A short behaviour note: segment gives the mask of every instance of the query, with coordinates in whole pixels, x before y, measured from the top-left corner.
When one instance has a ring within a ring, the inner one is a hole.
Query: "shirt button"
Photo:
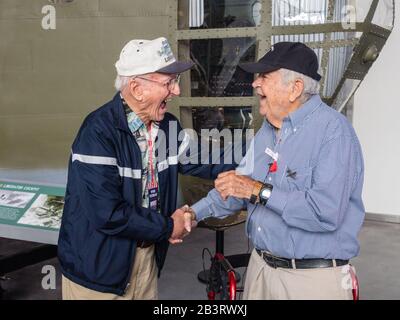
[[[270,181],[272,181],[272,178],[270,177],[267,179]]]
[[[259,227],[256,229],[260,232],[261,231],[261,227]]]
[[[292,131],[296,132],[297,130],[297,128],[293,128],[295,129]]]

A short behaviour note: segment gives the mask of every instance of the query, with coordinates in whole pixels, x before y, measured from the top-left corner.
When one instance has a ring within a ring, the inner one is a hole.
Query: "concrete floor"
[[[360,255],[352,261],[356,268],[360,281],[361,299],[400,299],[400,224],[395,224],[366,221],[360,235],[361,249]],[[215,247],[215,233],[210,230],[198,228],[181,245],[171,246],[162,275],[159,281],[159,299],[196,299],[203,300],[207,298],[205,285],[200,283],[197,279],[197,273],[203,269],[202,256],[202,249],[208,247],[213,254]],[[57,259],[52,259],[6,275],[12,280],[0,281],[1,285],[6,291],[3,297],[5,299],[61,299],[61,276]],[[249,245],[244,233],[244,224],[225,230],[225,255],[249,252]],[[57,286],[55,290],[44,290],[41,285],[42,280],[45,275],[41,273],[44,265],[51,265],[56,268]],[[16,250],[36,244],[0,238],[0,255],[5,255]],[[209,257],[206,253],[206,267],[209,267]],[[245,268],[240,268],[238,272],[243,273]]]

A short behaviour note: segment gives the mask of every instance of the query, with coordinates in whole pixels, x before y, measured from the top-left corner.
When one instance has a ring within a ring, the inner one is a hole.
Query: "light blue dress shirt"
[[[361,196],[362,192],[364,167],[361,148],[353,128],[344,116],[322,102],[318,95],[314,95],[304,105],[284,119],[278,142],[273,128],[266,120],[255,136],[248,151],[238,167],[236,172],[273,185],[271,197],[265,206],[260,204],[252,205],[246,200],[230,197],[225,202],[214,188],[207,196],[192,206],[199,220],[212,216],[221,218],[244,208],[248,210],[246,232],[256,248],[269,251],[280,257],[300,259],[320,258],[331,259],[350,259],[358,254],[359,248],[357,237],[363,223],[365,212]],[[273,162],[273,158],[264,151],[268,148],[278,156],[276,172],[268,173],[269,164]]]

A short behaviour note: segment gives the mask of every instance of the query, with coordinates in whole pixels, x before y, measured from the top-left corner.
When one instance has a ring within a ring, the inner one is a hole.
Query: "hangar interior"
[[[259,129],[262,120],[258,113],[258,104],[251,85],[254,77],[238,68],[238,63],[257,61],[274,44],[281,41],[301,41],[311,47],[318,56],[322,78],[320,94],[324,101],[343,114],[364,134],[361,138],[363,147],[369,140],[363,120],[374,106],[369,109],[366,88],[376,72],[375,63],[380,64],[387,47],[395,53],[396,31],[395,0],[197,0],[133,1],[125,0],[0,0],[0,111],[0,184],[5,198],[0,223],[0,284],[5,299],[61,299],[61,277],[55,253],[58,234],[57,229],[67,177],[67,164],[72,141],[84,117],[113,96],[114,64],[123,45],[132,38],[152,39],[162,36],[167,37],[179,59],[195,61],[195,67],[182,75],[180,96],[169,103],[169,111],[177,116],[185,128],[190,128],[199,134],[202,129],[225,129],[241,133],[246,140],[246,129]],[[245,212],[223,221],[206,220],[182,245],[171,247],[164,270],[159,282],[160,299],[207,299],[206,286],[197,279],[199,272],[209,267],[210,262],[207,251],[202,259],[203,247],[209,248],[211,253],[223,249],[226,254],[249,253],[251,246],[244,233]],[[360,280],[361,299],[400,299],[399,273],[400,261],[396,254],[400,248],[400,204],[396,202],[391,212],[366,200],[367,219],[360,234],[361,254],[354,261]],[[213,182],[198,178],[180,176],[179,204],[193,203],[201,198],[212,188]],[[33,226],[23,221],[11,222],[17,213],[10,211],[10,207],[19,209],[41,200],[39,193],[53,196],[40,204],[42,221]],[[46,264],[55,267],[58,286],[46,290],[42,288],[43,268]],[[17,189],[33,194],[17,204],[12,204],[11,190]],[[388,185],[387,181],[374,182],[368,175],[365,193],[369,195],[381,184]],[[42,24],[53,7],[57,24],[46,27]],[[389,182],[389,196],[396,200],[396,183]],[[382,157],[399,158],[398,151],[391,151]],[[386,75],[391,73],[389,63],[378,68],[386,68]],[[238,268],[239,277],[244,278],[245,268]],[[367,164],[366,171],[375,172],[376,168]],[[359,87],[365,94],[357,97]],[[225,143],[221,136],[216,143]],[[396,56],[392,52],[385,60]]]

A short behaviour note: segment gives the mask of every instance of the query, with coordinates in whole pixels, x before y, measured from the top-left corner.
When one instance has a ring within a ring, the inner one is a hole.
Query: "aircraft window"
[[[261,1],[255,0],[179,0],[178,9],[179,25],[179,29],[195,29],[199,28],[203,29],[214,28],[228,28],[253,27],[260,24]]]
[[[201,129],[211,129],[215,128],[219,130],[226,129],[245,129],[250,127],[253,119],[251,106],[239,107],[228,106],[222,107],[181,107],[181,119],[191,119],[191,123],[186,123],[184,124],[193,129],[200,134]]]
[[[274,44],[283,41],[302,42],[306,43],[315,42],[320,42],[324,41],[325,37],[325,34],[321,33],[314,33],[310,34],[306,34],[286,35],[282,35],[272,36],[272,44]]]
[[[331,97],[334,93],[339,83],[343,76],[348,65],[351,60],[353,53],[353,46],[348,46],[346,47],[337,47],[329,49],[329,58],[327,68],[327,74],[325,78],[325,84],[324,88],[323,97],[327,98]]]
[[[253,95],[253,89],[251,85],[253,81],[253,75],[245,72],[237,66],[240,63],[256,61],[256,43],[255,38],[225,38],[223,39],[211,39],[191,40],[190,44],[186,44],[186,48],[190,48],[190,59],[196,63],[191,72],[191,79],[190,96],[195,97],[240,97]],[[187,92],[183,91],[182,96]]]
[[[332,107],[340,112],[342,112],[346,105],[346,104],[350,99],[351,98],[361,82],[361,80],[350,79],[346,79],[338,94],[332,104]]]
[[[386,29],[392,30],[394,23],[394,1],[392,0],[380,0],[375,13],[372,23],[382,27]]]
[[[246,129],[251,129],[253,120],[252,110],[252,106],[237,107],[227,106],[223,107],[213,106],[208,107],[180,107],[180,116],[181,122],[184,128],[190,128],[194,130],[199,138],[198,142],[201,143],[202,140],[208,141],[210,149],[213,143],[217,143],[221,147],[225,147],[234,143],[237,145],[238,143],[243,145],[246,141],[248,142],[252,139],[254,132]],[[218,131],[210,131],[214,129]]]
[[[272,25],[275,26],[289,25],[322,24],[326,21],[327,11],[327,1],[314,1],[284,0],[286,1],[278,0],[273,0],[273,10]]]

